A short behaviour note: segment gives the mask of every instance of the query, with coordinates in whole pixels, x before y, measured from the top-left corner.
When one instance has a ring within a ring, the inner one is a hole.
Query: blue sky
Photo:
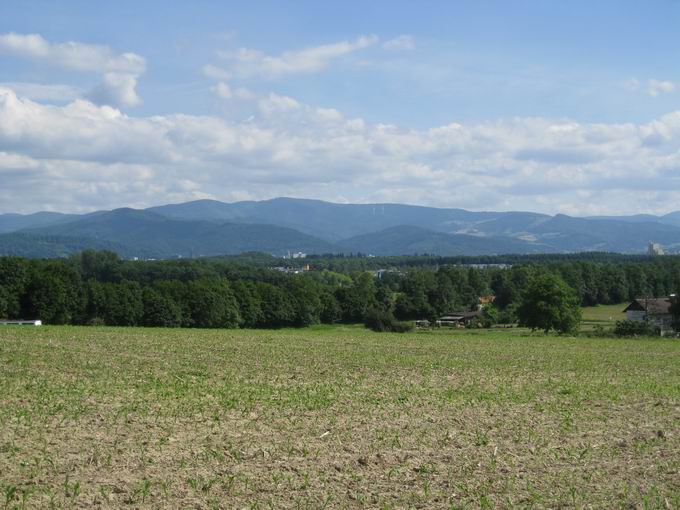
[[[500,1],[434,2],[282,2],[96,2],[4,1],[0,6],[0,172],[6,184],[0,191],[0,212],[45,210],[82,211],[121,206],[146,206],[205,197],[223,200],[264,199],[282,195],[355,202],[394,201],[473,209],[519,209],[576,214],[662,213],[679,208],[680,128],[679,1],[517,2]]]

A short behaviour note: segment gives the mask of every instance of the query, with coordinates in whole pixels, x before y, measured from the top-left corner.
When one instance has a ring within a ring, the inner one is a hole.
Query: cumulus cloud
[[[653,97],[657,97],[662,93],[669,93],[675,91],[675,85],[673,82],[665,80],[658,80],[652,79],[648,81],[648,94]]]
[[[259,102],[259,107],[261,111],[267,115],[270,115],[299,109],[301,105],[294,99],[286,96],[282,96],[271,92],[268,97],[262,98]]]
[[[212,90],[214,94],[223,99],[230,99],[234,96],[231,88],[228,84],[223,82],[220,82],[210,89]]]
[[[106,73],[100,83],[86,95],[92,101],[98,104],[106,104],[115,105],[123,107],[133,107],[141,104],[141,100],[136,91],[137,79],[136,75],[116,73]]]
[[[202,70],[204,75],[209,78],[220,80],[227,81],[231,79],[231,75],[225,70],[217,66],[210,64],[204,66]]]
[[[317,72],[326,68],[332,60],[370,46],[378,42],[378,37],[372,36],[361,36],[353,41],[346,41],[306,48],[298,51],[288,51],[276,56],[268,55],[258,50],[243,47],[233,51],[222,51],[217,54],[226,61],[229,69],[224,69],[213,66],[205,66],[204,73],[220,79],[226,79],[233,76],[242,78],[253,77],[259,77],[272,78],[288,74],[311,73]]]
[[[135,90],[139,76],[145,72],[146,63],[144,58],[134,53],[115,53],[109,46],[86,44],[77,42],[51,43],[38,34],[27,34],[8,33],[0,35],[0,55],[22,58],[69,70],[102,74],[101,82],[85,96],[99,104],[108,104],[120,107],[130,107],[139,105],[141,101]],[[48,92],[55,95],[58,89],[48,89],[33,83],[33,92],[25,95],[39,99],[47,99]],[[35,92],[42,93],[42,97],[36,97]],[[65,92],[62,88],[62,100]]]
[[[406,34],[402,34],[395,38],[385,41],[382,45],[384,49],[391,50],[401,51],[406,50],[411,50],[415,48],[415,38],[411,35]]]
[[[337,110],[311,107],[289,97],[273,94],[258,99],[258,115],[242,123],[212,116],[180,115],[129,117],[117,109],[79,100],[64,106],[45,105],[19,96],[8,88],[0,88],[0,202],[3,212],[44,209],[75,210],[149,205],[208,197],[230,201],[243,196],[254,200],[284,195],[359,202],[392,201],[487,210],[517,209],[586,214],[661,212],[677,208],[680,191],[680,112],[670,113],[646,124],[589,124],[540,118],[518,118],[470,124],[453,123],[429,129],[409,129],[348,118]]]
[[[211,87],[211,90],[218,98],[227,100],[231,99],[252,100],[257,97],[255,93],[243,87],[232,88],[228,83],[222,82],[218,82],[215,86]]]
[[[71,41],[63,43],[51,43],[38,34],[26,34],[9,33],[0,35],[0,54],[41,61],[54,66],[80,71],[104,72],[118,72],[139,75],[145,71],[145,59],[134,53],[115,54],[108,46],[85,44]]]
[[[33,100],[40,101],[70,102],[82,96],[82,92],[79,88],[68,85],[60,84],[48,84],[17,82],[0,83],[0,87],[4,87],[12,89],[19,95]]]

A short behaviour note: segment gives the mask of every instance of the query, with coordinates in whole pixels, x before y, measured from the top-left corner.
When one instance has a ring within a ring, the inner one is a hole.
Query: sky
[[[207,198],[229,202],[286,196],[349,203],[394,202],[475,210],[519,210],[576,215],[664,214],[680,207],[680,0],[618,1],[352,1],[119,1],[115,2],[4,0],[0,4],[0,213],[42,211],[81,212],[122,207],[142,207]]]

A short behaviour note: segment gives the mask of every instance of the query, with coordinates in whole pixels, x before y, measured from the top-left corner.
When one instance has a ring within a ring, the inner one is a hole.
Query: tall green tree
[[[151,287],[145,287],[142,291],[143,314],[141,321],[141,325],[152,327],[180,327],[182,320],[181,309],[172,298],[163,294],[157,290]]]
[[[83,280],[94,279],[101,282],[119,282],[122,278],[122,262],[117,254],[109,251],[102,251],[86,250],[72,256],[71,260],[81,273]]]
[[[336,297],[343,312],[343,321],[351,323],[358,323],[363,321],[368,310],[379,307],[376,297],[376,288],[372,274],[363,272],[353,275],[351,286],[340,287],[336,292]]]
[[[188,284],[187,289],[187,297],[194,327],[211,328],[237,328],[240,321],[238,304],[227,282],[223,281],[202,280]]]
[[[395,310],[395,314],[400,320],[415,319],[428,319],[433,318],[436,314],[434,307],[430,303],[438,290],[437,281],[433,272],[424,270],[412,270],[407,274],[402,283],[402,293],[397,299]]]
[[[294,325],[300,327],[306,326],[319,323],[322,306],[320,296],[321,293],[318,285],[314,280],[303,275],[293,275],[286,283],[285,288],[291,298],[295,311]]]
[[[258,293],[254,282],[242,280],[238,280],[231,284],[234,295],[238,303],[241,321],[239,326],[243,327],[252,328],[258,327],[263,319],[262,302]]]
[[[260,323],[260,327],[277,328],[291,326],[294,324],[296,317],[296,312],[290,295],[277,286],[262,282],[257,283],[257,289],[262,309],[262,318]]]
[[[48,324],[67,324],[72,323],[74,317],[80,313],[79,306],[81,302],[79,295],[81,288],[79,276],[73,269],[59,261],[47,261],[33,264],[30,273],[30,279],[23,297],[22,312],[24,318],[39,319]]]
[[[533,330],[540,329],[547,333],[552,330],[562,333],[574,332],[578,327],[581,317],[580,305],[576,291],[568,286],[560,276],[550,273],[545,273],[537,276],[532,279],[522,293],[521,302],[516,312],[521,326],[529,327]]]
[[[8,317],[8,307],[9,293],[4,287],[0,286],[0,318],[4,319]]]
[[[106,297],[106,306],[103,317],[107,325],[126,326],[135,326],[139,324],[142,318],[144,312],[141,286],[137,282],[126,280],[119,283],[106,283],[104,286]]]
[[[5,290],[5,317],[15,319],[20,317],[22,311],[21,302],[22,297],[25,293],[29,282],[30,274],[29,260],[17,257],[0,257],[0,286]]]

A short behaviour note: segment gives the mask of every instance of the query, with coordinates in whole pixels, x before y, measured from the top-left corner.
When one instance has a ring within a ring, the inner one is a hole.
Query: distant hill
[[[656,216],[647,214],[637,214],[639,215],[623,216],[593,216],[584,218],[584,219],[595,220],[610,220],[627,222],[632,223],[657,222],[663,223],[663,217]]]
[[[40,227],[57,224],[69,221],[80,217],[77,215],[72,215],[49,212],[39,212],[27,215],[13,214],[0,214],[0,234],[12,232],[28,228]]]
[[[369,253],[376,255],[392,255],[399,254],[406,255],[421,254],[444,255],[490,255],[516,253],[550,253],[556,251],[549,246],[531,243],[517,239],[502,237],[482,237],[460,234],[447,234],[412,226],[398,226],[372,233],[353,237],[338,243],[345,251]]]
[[[85,237],[72,237],[38,233],[14,232],[12,233],[0,234],[0,256],[18,256],[28,258],[59,258],[88,249],[113,251],[125,258],[139,257],[146,258],[153,258],[153,254],[137,248],[132,248],[110,241]]]
[[[453,233],[478,222],[487,221],[497,218],[505,213],[472,212],[459,209],[444,209],[396,204],[339,204],[307,199],[278,198],[274,200],[241,202],[230,204],[207,200],[150,208],[149,211],[176,219],[198,219],[212,221],[230,221],[250,223],[266,223],[289,227],[329,241],[336,241],[362,234],[402,225],[410,225],[448,233]]]
[[[671,225],[680,227],[680,211],[676,211],[665,215],[660,217],[659,220],[660,222]]]
[[[565,215],[556,215],[555,217],[530,229],[531,233],[535,234],[540,241],[566,251],[606,251],[628,253],[644,251],[649,241],[653,240],[667,247],[674,247],[680,243],[680,228],[655,222],[633,222],[613,220],[596,220],[570,217]]]
[[[337,249],[331,244],[294,230],[272,225],[221,223],[203,221],[173,220],[151,212],[131,209],[119,209],[59,225],[22,231],[33,236],[56,236],[60,239],[67,238],[89,238],[95,243],[109,242],[117,245],[133,256],[163,258],[236,254],[248,251],[259,251],[282,255],[288,251],[331,252]]]
[[[552,216],[528,212],[472,212],[461,209],[447,209],[395,204],[336,204],[315,200],[279,198],[257,202],[252,201],[229,204],[207,200],[158,207],[149,209],[167,217],[200,219],[211,221],[225,220],[241,222],[268,223],[289,227],[331,242],[343,241],[340,245],[347,248],[350,237],[368,241],[371,237],[358,237],[396,227],[410,226],[452,235],[468,235],[495,239],[496,247],[492,252],[504,252],[505,248],[532,251],[538,247],[547,252],[565,252],[598,250],[631,253],[645,252],[648,242],[654,241],[672,249],[680,246],[680,212],[664,216],[640,215],[626,217],[576,218],[564,215]],[[458,254],[458,246],[467,244],[438,243],[433,240],[431,244],[451,247],[452,253]],[[394,249],[410,249],[410,243],[405,243],[402,248],[393,243]],[[528,242],[510,244],[508,239]],[[357,247],[353,240],[352,247]]]
[[[291,251],[314,253],[358,252],[385,255],[428,253],[444,255],[556,252],[603,251],[626,253],[643,253],[650,241],[660,243],[668,252],[680,251],[680,211],[661,216],[645,215],[577,218],[559,214],[555,216],[528,212],[474,212],[461,209],[424,207],[400,204],[339,204],[307,199],[278,198],[270,200],[227,203],[211,200],[201,200],[137,210],[126,208],[80,215],[44,212],[28,215],[0,214],[0,254],[21,253],[31,256],[61,256],[86,247],[114,246],[116,252],[129,256],[160,258],[228,254],[256,251],[278,255]]]

